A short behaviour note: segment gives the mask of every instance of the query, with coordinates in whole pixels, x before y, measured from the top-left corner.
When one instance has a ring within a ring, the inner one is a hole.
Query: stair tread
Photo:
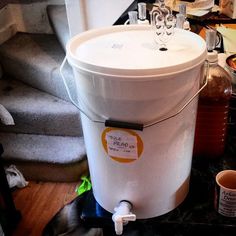
[[[59,71],[62,62],[65,56],[65,52],[58,41],[55,35],[51,34],[37,34],[23,33],[19,32],[14,36],[0,46],[0,58],[4,73],[12,77],[43,91],[68,101],[69,99]],[[66,65],[64,70],[69,87],[72,89],[72,94],[75,93],[75,85],[72,68],[68,65]]]
[[[0,99],[1,103],[5,106],[11,111],[19,110],[25,112],[25,111],[35,113],[35,112],[46,113],[78,113],[78,111],[72,104],[61,99],[41,91],[31,87],[19,81],[15,80],[0,80],[0,89],[1,87],[0,95]]]
[[[13,130],[24,133],[32,133],[62,135],[82,135],[79,111],[70,103],[61,99],[41,91],[33,88],[19,81],[7,79],[8,80],[0,80],[0,98],[1,104],[5,106],[12,115],[15,121],[15,126],[10,127],[4,126],[6,127],[1,126],[1,129],[8,130],[12,131]]]
[[[43,61],[47,65],[56,66],[63,61],[60,60],[64,57],[64,52],[57,39],[54,34],[38,34],[24,33],[18,32],[17,34],[7,41],[0,46],[0,54],[6,55],[17,58],[24,59],[25,62],[29,62],[32,64],[36,64]],[[29,56],[34,54],[34,57]]]
[[[4,148],[3,159],[7,161],[13,161],[40,162],[56,164],[69,164],[84,160],[86,155],[84,143],[84,139],[81,137],[50,136],[40,135],[24,134],[4,133],[0,133],[0,141]]]

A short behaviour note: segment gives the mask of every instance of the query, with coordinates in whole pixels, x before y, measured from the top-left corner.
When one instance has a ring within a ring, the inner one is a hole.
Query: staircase
[[[6,165],[14,164],[22,173],[27,180],[69,182],[78,180],[83,172],[87,172],[88,168],[79,112],[70,102],[59,71],[60,66],[65,56],[65,45],[69,38],[69,29],[67,19],[66,10],[64,5],[48,5],[46,11],[54,34],[48,34],[18,33],[0,46],[0,65],[3,69],[3,77],[0,81],[0,110],[2,105],[9,111],[13,117],[15,122],[15,126],[8,126],[0,125],[0,141],[4,148],[4,152],[2,156]],[[76,92],[76,88],[72,70],[67,64],[64,68],[64,74],[73,99],[77,99]],[[114,24],[123,24],[127,19],[127,12],[136,9],[137,1],[129,1],[128,5],[133,2],[121,15]],[[0,69],[0,79],[1,77],[1,67]],[[121,1],[123,7],[124,2]]]
[[[56,34],[38,34],[18,33],[6,42],[0,45],[0,63],[3,69],[3,77],[0,81],[0,103],[10,112],[13,117],[15,122],[15,126],[8,126],[0,125],[0,143],[3,143],[4,151],[3,158],[6,165],[13,164],[19,169],[27,180],[48,181],[59,181],[64,182],[77,181],[82,173],[86,172],[88,168],[87,166],[86,153],[83,138],[79,112],[74,106],[70,103],[59,72],[59,68],[65,56],[64,47],[65,37],[68,37],[68,27],[66,23],[66,18],[62,18],[65,24],[58,24],[58,17],[62,14],[66,14],[62,5],[57,8],[48,8],[48,12],[51,23]],[[72,69],[68,65],[65,69],[67,81],[74,97],[76,98]]]

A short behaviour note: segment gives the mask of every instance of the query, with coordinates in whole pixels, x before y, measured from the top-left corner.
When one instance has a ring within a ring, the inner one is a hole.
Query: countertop
[[[214,208],[214,199],[215,177],[218,172],[225,169],[232,169],[236,170],[236,149],[229,139],[224,156],[214,160],[198,157],[193,157],[192,168],[190,183],[190,190],[188,196],[181,205],[172,211],[162,216],[146,220],[138,220],[130,223],[124,227],[124,236],[163,236],[168,235],[172,236],[193,235],[208,234],[218,236],[232,236],[236,235],[236,218],[229,218],[218,214]],[[89,209],[85,209],[85,213],[84,218],[87,223],[94,227],[93,223],[96,221],[98,223],[97,227],[104,226],[104,236],[109,235],[115,235],[113,230],[114,226],[111,220],[111,214],[104,211],[97,203],[91,204],[93,200],[92,192],[89,196]]]

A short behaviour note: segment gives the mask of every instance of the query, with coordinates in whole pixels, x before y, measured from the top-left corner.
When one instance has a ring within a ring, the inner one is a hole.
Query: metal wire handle
[[[63,69],[67,60],[67,59],[66,55],[65,58],[64,58],[62,63],[60,67],[60,73],[68,95],[70,100],[71,100],[72,104],[83,114],[91,121],[97,123],[105,123],[105,121],[101,120],[96,120],[91,117],[79,107],[79,106],[74,100],[71,95],[70,90],[67,84],[65,77],[63,73]]]
[[[144,125],[144,128],[146,128],[157,124],[161,122],[165,121],[178,115],[179,114],[192,102],[206,86],[208,82],[209,72],[209,63],[210,62],[206,61],[207,66],[206,68],[206,72],[205,76],[204,83],[198,91],[183,105],[181,109],[180,109],[174,114],[167,117],[153,122],[148,124]]]
[[[94,119],[85,112],[74,100],[71,95],[70,90],[67,84],[65,77],[63,73],[63,69],[65,65],[67,58],[68,57],[65,57],[60,67],[60,72],[62,79],[69,97],[69,98],[74,106],[78,108],[79,111],[83,114],[91,121],[97,123],[102,123],[106,126],[116,127],[123,128],[141,130],[153,126],[159,123],[163,122],[176,116],[182,112],[199,94],[206,86],[208,82],[209,70],[209,63],[207,60],[206,63],[207,65],[205,74],[204,83],[201,87],[178,111],[171,115],[155,121],[145,124],[140,124],[128,122],[119,121],[111,120],[98,120]]]

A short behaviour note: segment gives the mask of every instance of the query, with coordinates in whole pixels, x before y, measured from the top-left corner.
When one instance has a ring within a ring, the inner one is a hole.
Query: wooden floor
[[[73,200],[76,196],[75,190],[78,183],[56,183],[30,182],[28,186],[22,189],[18,189],[12,192],[13,197],[16,207],[22,214],[22,218],[12,236],[40,236],[45,225],[46,225],[59,209],[60,209],[66,204]]]

